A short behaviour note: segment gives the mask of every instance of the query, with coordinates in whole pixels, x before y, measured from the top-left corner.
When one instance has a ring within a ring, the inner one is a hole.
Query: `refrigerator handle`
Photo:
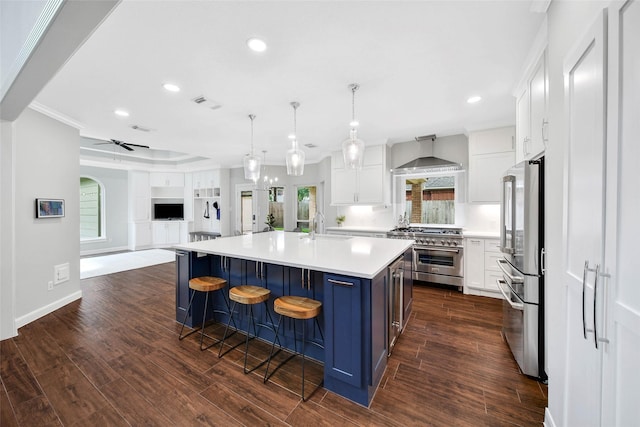
[[[589,261],[585,259],[585,263],[583,269],[582,292],[582,315],[583,331],[583,335],[584,339],[587,339],[586,316],[585,312],[586,284],[587,273],[589,269]]]
[[[515,176],[511,175],[503,176],[502,192],[504,197],[507,184],[511,183],[511,198],[510,213],[509,211],[511,222],[511,245],[507,248],[506,239],[506,215],[507,199],[503,200],[501,208],[501,223],[502,227],[501,232],[500,249],[503,253],[507,253],[511,254],[515,253],[515,221],[516,217],[515,208],[515,197],[516,193],[515,184]]]
[[[542,248],[540,254],[540,267],[541,273],[543,276],[546,272],[545,263],[545,258],[546,252],[545,248]]]

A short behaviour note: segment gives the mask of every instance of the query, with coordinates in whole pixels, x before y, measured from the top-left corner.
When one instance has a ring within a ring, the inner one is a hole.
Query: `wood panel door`
[[[637,366],[637,356],[640,352],[640,285],[637,272],[637,248],[640,231],[638,216],[640,209],[638,160],[640,156],[640,146],[637,141],[640,130],[640,83],[638,78],[640,59],[640,0],[615,2],[609,9],[609,56],[607,170],[607,219],[605,261],[610,278],[605,280],[598,297],[603,303],[604,328],[600,333],[602,339],[610,341],[604,347],[603,376],[603,410],[602,425],[637,425],[640,418],[640,371]]]
[[[605,116],[606,112],[605,81],[606,54],[605,35],[606,20],[604,12],[564,59],[564,93],[568,142],[565,157],[565,199],[563,225],[563,278],[566,289],[567,317],[566,321],[567,329],[566,333],[567,347],[565,371],[565,426],[599,426],[601,417],[602,365],[602,349],[597,347],[594,332],[595,317],[594,308],[594,290],[603,270],[604,249],[605,143]]]

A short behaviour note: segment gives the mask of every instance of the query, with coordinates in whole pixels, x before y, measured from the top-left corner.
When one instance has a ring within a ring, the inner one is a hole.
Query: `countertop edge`
[[[463,231],[463,237],[468,238],[500,238],[500,233],[498,232],[486,231],[464,230]]]

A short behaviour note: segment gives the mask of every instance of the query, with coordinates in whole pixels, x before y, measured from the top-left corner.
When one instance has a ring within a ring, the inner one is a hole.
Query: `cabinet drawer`
[[[501,253],[491,252],[485,252],[484,264],[485,270],[486,271],[500,271],[500,269],[497,263],[498,260],[503,258]]]
[[[488,252],[501,252],[500,249],[500,240],[498,239],[493,239],[489,240],[485,240],[485,251]]]
[[[485,281],[484,285],[485,289],[499,291],[496,280],[503,279],[502,272],[487,271],[485,273]]]

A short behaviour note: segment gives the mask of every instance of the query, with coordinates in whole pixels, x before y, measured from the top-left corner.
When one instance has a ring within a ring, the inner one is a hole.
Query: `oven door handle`
[[[418,246],[414,246],[413,250],[427,250],[437,252],[442,252],[459,253],[460,249],[444,249],[430,247]]]
[[[502,294],[505,300],[509,303],[512,308],[518,310],[523,311],[524,309],[524,303],[519,303],[513,302],[509,296],[507,294],[503,286],[503,284],[508,287],[507,283],[504,280],[498,279],[496,281],[498,288]],[[508,291],[511,293],[511,290]]]
[[[507,261],[503,259],[498,259],[497,262],[499,267],[503,273],[509,280],[512,283],[524,283],[524,279],[521,277],[515,276],[510,273],[512,272],[507,271],[506,267],[504,265],[509,263]]]

